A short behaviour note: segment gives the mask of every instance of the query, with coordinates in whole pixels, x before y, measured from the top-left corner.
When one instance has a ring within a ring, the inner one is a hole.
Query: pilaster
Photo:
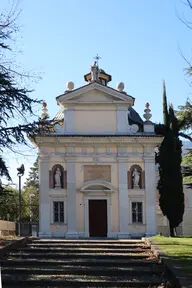
[[[68,204],[68,231],[66,234],[66,238],[78,238],[78,234],[76,230],[76,178],[75,171],[76,173],[75,166],[75,160],[71,159],[67,160],[67,186]]]
[[[64,112],[64,132],[67,133],[75,133],[75,118],[73,106],[67,106],[66,110]]]
[[[39,235],[44,235],[44,234],[48,235],[50,234],[51,236],[50,229],[50,223],[51,217],[50,212],[50,208],[49,189],[49,167],[48,162],[49,164],[49,158],[47,157],[41,157],[39,160],[39,199],[39,227]]]
[[[117,132],[119,133],[123,133],[128,132],[128,115],[127,110],[128,112],[128,107],[123,106],[119,105],[117,107]]]
[[[146,200],[146,236],[156,235],[156,179],[155,162],[155,158],[153,157],[144,157],[145,173],[145,180]]]
[[[119,211],[120,227],[120,231],[118,234],[118,238],[129,238],[128,227],[128,214],[129,216],[128,209],[128,196],[127,169],[127,159],[118,159],[118,169],[119,189]]]

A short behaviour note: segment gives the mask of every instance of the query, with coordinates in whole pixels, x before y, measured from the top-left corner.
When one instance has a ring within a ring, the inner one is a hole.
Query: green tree
[[[169,119],[168,125],[157,125],[157,130],[164,138],[159,148],[159,151],[156,155],[156,161],[159,165],[159,179],[157,187],[160,195],[159,201],[160,207],[164,216],[166,216],[169,222],[170,234],[172,237],[175,236],[175,228],[183,221],[184,205],[184,197],[182,181],[181,165],[182,155],[182,142],[179,138],[180,134],[181,134],[180,130],[184,122],[180,122],[176,117],[172,106],[170,104],[168,114],[164,115],[164,119]],[[166,106],[166,100],[163,92],[163,103],[165,109]],[[163,112],[166,113],[166,108]]]
[[[169,119],[168,110],[167,103],[166,88],[165,81],[163,81],[163,115],[164,125],[168,126],[169,124]]]
[[[32,167],[30,168],[29,175],[25,182],[23,192],[22,194],[26,204],[26,219],[24,220],[38,221],[39,217],[39,183],[38,164],[38,158],[34,163]]]
[[[26,177],[26,183],[25,181],[24,187],[28,187],[31,186],[36,188],[38,192],[39,186],[39,180],[38,165],[38,160],[37,158],[33,165],[34,166],[30,168],[29,175],[27,179]]]
[[[188,187],[192,188],[192,150],[189,151],[183,156],[182,165],[183,183],[187,184]]]
[[[9,181],[11,178],[3,156],[5,149],[9,149],[12,151],[17,152],[15,148],[15,144],[23,144],[27,145],[28,141],[25,136],[29,134],[39,133],[43,133],[45,126],[45,121],[37,122],[27,122],[34,115],[33,110],[33,105],[41,103],[41,101],[30,97],[31,90],[26,88],[23,82],[23,78],[28,79],[30,75],[26,75],[15,69],[16,65],[13,65],[15,58],[15,51],[12,51],[11,44],[14,43],[14,35],[18,32],[18,28],[16,24],[17,14],[13,8],[8,15],[0,14],[0,86],[0,176],[5,176]],[[2,184],[0,185],[1,191],[3,190]],[[12,59],[10,62],[6,59]]]
[[[192,105],[190,100],[188,98],[185,104],[186,105],[182,105],[178,106],[178,109],[180,109],[176,111],[176,115],[180,121],[181,122],[183,123],[183,127],[182,125],[181,129],[190,136],[191,134],[192,136]]]
[[[18,220],[19,206],[19,191],[9,186],[6,186],[5,189],[6,193],[3,193],[0,198],[0,219],[3,220],[17,221]],[[26,203],[26,201],[22,194],[22,214],[21,212],[22,219],[25,219],[27,214]]]
[[[183,125],[181,128],[184,132],[185,133],[189,136],[189,140],[192,141],[192,105],[190,100],[188,99],[185,104],[185,105],[178,106],[179,111],[178,109],[176,112],[176,114],[178,118],[183,124]],[[186,183],[188,183],[188,187],[192,187],[192,151],[190,151],[185,155],[183,156],[182,165],[183,182]]]

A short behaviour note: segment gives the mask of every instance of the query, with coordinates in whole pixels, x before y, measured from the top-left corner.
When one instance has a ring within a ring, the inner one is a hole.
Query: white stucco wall
[[[116,109],[116,107],[112,106],[96,105],[98,106],[92,105],[88,105],[90,106],[75,106],[74,115],[74,124],[75,128],[74,128],[76,133],[91,133],[89,134],[98,133],[115,133],[117,128]]]

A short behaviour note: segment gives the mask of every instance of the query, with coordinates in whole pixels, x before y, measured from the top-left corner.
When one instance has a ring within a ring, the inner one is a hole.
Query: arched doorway
[[[111,226],[110,223],[111,197],[111,193],[115,191],[114,187],[109,182],[101,180],[96,180],[92,181],[85,182],[80,191],[84,194],[85,214],[85,237],[106,237],[110,235]]]

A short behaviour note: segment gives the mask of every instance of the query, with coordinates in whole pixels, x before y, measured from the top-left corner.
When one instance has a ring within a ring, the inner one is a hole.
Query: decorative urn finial
[[[144,110],[145,114],[144,112],[143,117],[147,120],[145,121],[149,121],[152,116],[151,112],[150,114],[151,110],[149,108],[150,104],[147,102],[145,106],[147,108]]]

